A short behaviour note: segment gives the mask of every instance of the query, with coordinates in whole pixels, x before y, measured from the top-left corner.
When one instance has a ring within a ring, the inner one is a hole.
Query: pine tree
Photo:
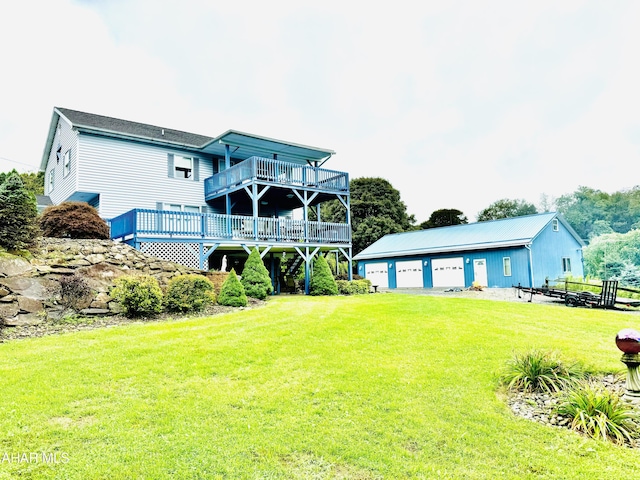
[[[263,300],[274,291],[269,273],[264,264],[256,247],[251,253],[245,263],[241,278],[241,282],[245,290],[246,295],[250,297]]]
[[[228,306],[240,307],[247,305],[247,297],[245,293],[244,288],[237,276],[235,269],[231,269],[229,275],[223,284],[219,295],[218,296],[218,304]]]
[[[313,267],[313,273],[311,277],[309,289],[310,295],[338,295],[338,287],[325,258],[321,254],[314,260]]]
[[[12,250],[26,248],[33,244],[39,233],[37,222],[38,211],[37,210],[35,196],[27,191],[20,176],[16,173],[11,173],[0,186],[0,246]]]

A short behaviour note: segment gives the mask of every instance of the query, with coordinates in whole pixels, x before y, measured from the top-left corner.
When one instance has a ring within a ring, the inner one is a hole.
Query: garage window
[[[503,270],[504,276],[510,277],[512,275],[511,270],[511,262],[510,257],[503,257]]]

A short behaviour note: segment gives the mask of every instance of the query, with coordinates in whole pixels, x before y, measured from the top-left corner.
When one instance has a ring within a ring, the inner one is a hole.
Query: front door
[[[487,287],[488,283],[486,263],[486,259],[474,259],[474,281],[481,286]]]

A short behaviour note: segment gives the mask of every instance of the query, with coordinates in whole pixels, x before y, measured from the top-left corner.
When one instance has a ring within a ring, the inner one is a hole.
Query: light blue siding
[[[203,155],[187,151],[95,136],[82,134],[79,141],[80,160],[82,167],[78,175],[77,192],[100,192],[100,215],[105,218],[113,218],[134,208],[155,209],[158,203],[186,205],[204,207],[205,211],[209,211],[204,201],[204,179],[213,174],[212,159]],[[169,178],[167,169],[169,154],[199,158],[199,182],[192,179]]]
[[[562,261],[563,257],[570,258],[571,266],[571,275],[574,277],[583,277],[583,272],[582,249],[562,222],[558,222],[558,231],[554,231],[552,223],[548,224],[533,241],[532,249],[533,263],[534,286],[539,288],[548,278],[551,283],[559,278],[565,277],[565,273],[562,269]]]

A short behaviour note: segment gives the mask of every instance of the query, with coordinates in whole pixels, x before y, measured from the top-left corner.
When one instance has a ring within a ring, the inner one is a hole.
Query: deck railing
[[[313,188],[335,192],[347,192],[349,186],[347,173],[259,157],[254,156],[217,174],[205,179],[205,199],[209,200],[215,195],[235,186],[255,180],[296,187]]]
[[[195,213],[160,210],[134,209],[111,220],[111,238],[116,239],[127,239],[133,236],[183,238],[221,240],[247,240],[270,241],[289,243],[294,242],[313,243],[350,244],[350,233],[348,224],[296,220],[283,218],[255,217],[232,215]]]

